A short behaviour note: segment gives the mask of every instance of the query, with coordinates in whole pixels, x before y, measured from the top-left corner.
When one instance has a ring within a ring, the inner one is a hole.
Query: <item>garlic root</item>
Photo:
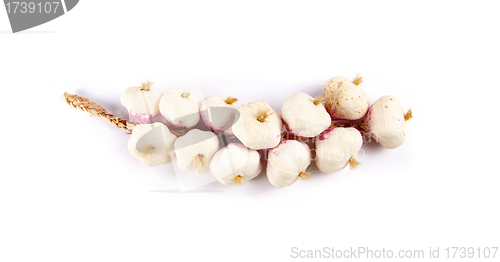
[[[323,96],[319,96],[315,97],[315,98],[313,102],[314,105],[318,105],[322,103],[324,99]]]
[[[153,82],[147,81],[146,83],[142,83],[141,86],[141,88],[142,86],[141,91],[149,91],[151,87],[154,83]]]
[[[351,157],[348,161],[348,162],[350,166],[350,170],[356,169],[360,164],[361,166],[361,163],[357,161],[354,157]]]
[[[241,185],[241,180],[242,176],[238,175],[236,177],[235,175],[234,181],[235,185]]]
[[[257,121],[258,121],[262,123],[266,122],[267,118],[273,113],[269,108],[264,108],[266,109],[262,109],[257,115]]]
[[[364,80],[362,76],[358,73],[357,74],[357,75],[352,82],[357,86],[361,84]]]
[[[202,154],[198,154],[194,159],[193,164],[196,169],[200,169],[204,167],[205,167],[206,163],[206,159],[204,155]]]
[[[238,100],[237,98],[233,98],[230,96],[228,96],[225,101],[226,104],[230,105],[238,101]]]
[[[406,112],[408,113],[405,113],[404,117],[405,121],[407,121],[413,118],[412,110],[410,109]]]
[[[301,172],[300,172],[298,176],[302,178],[304,180],[308,180],[310,178],[310,174],[303,171]]]

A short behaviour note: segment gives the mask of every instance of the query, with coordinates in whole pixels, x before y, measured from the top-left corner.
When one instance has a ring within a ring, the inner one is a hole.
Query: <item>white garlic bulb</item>
[[[238,143],[231,143],[218,151],[211,160],[210,167],[211,173],[217,178],[219,182],[225,185],[243,185],[260,174],[262,167],[259,154],[257,151],[249,149],[243,145]]]
[[[325,101],[325,105],[328,112],[333,120],[357,120],[362,118],[367,112],[369,105],[369,98],[367,94],[357,86],[363,82],[362,77],[358,75],[352,82],[343,77],[339,76],[333,78],[328,81],[327,82],[324,87],[323,94]]]
[[[383,146],[390,149],[396,148],[402,145],[406,140],[407,126],[406,121],[410,119],[412,114],[410,110],[405,114],[403,105],[400,100],[393,96],[384,96],[375,101],[361,123],[361,128],[369,134],[373,138]]]
[[[210,128],[213,132],[218,133],[224,132],[226,134],[232,134],[231,128],[236,118],[239,117],[238,106],[234,103],[239,99],[228,97],[225,99],[220,96],[213,95],[205,98],[201,105],[200,111],[202,119],[205,125]]]
[[[318,135],[329,127],[331,123],[331,119],[322,102],[323,98],[322,97],[314,98],[305,93],[299,93],[286,100],[281,109],[281,113],[284,124],[289,132],[298,136],[305,137],[314,137]]]
[[[132,156],[133,156],[143,163],[148,166],[154,166],[169,163],[174,155],[174,143],[177,138],[175,135],[171,134],[168,128],[164,125],[160,123],[153,123],[151,124],[144,124],[135,126],[128,142],[128,149]]]
[[[140,86],[135,86],[127,88],[121,95],[121,103],[127,110],[138,122],[142,124],[146,123],[150,121],[155,117],[160,114],[159,107],[159,102],[163,94],[164,93],[155,88],[151,87],[153,83],[149,82],[144,83]]]
[[[355,158],[362,146],[363,142],[361,134],[357,129],[350,127],[346,128],[342,127],[332,127],[319,136],[315,138],[316,154],[316,165],[322,172],[331,173],[341,170],[349,163],[352,169],[356,168],[360,163]]]
[[[304,179],[308,179],[310,174],[305,171],[311,162],[311,152],[309,146],[305,143],[294,140],[282,141],[276,148],[274,148],[269,150],[268,155],[268,160],[266,173],[271,184],[279,188],[285,187],[291,185],[300,177]]]
[[[176,158],[178,167],[183,171],[200,175],[209,172],[210,168],[210,163],[216,152],[220,149],[219,145],[219,141],[217,137],[213,132],[207,131],[202,131],[194,128],[184,135],[177,138],[174,144]]]
[[[240,106],[239,110],[240,116],[236,121],[232,128],[234,135],[248,148],[256,150],[270,148],[277,146],[281,139],[281,132],[283,125],[280,115],[265,102],[263,101],[255,101],[257,102],[248,103]]]
[[[201,100],[187,90],[183,90],[176,88],[170,88],[161,98],[159,104],[159,108],[160,112],[166,120],[168,126],[178,128],[190,128],[195,126],[199,122],[200,118],[200,112]]]

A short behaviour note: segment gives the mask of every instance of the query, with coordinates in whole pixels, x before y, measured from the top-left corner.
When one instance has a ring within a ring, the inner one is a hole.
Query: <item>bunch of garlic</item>
[[[270,183],[276,187],[280,188],[292,185],[299,177],[305,179],[309,179],[309,173],[305,171],[311,162],[311,152],[309,146],[305,143],[294,140],[282,141],[276,148],[274,148],[269,150],[268,155],[268,160],[266,173]]]
[[[322,172],[331,173],[341,170],[349,163],[351,165],[351,169],[356,168],[359,164],[355,158],[362,146],[363,142],[361,134],[357,129],[350,127],[346,128],[340,127],[335,127],[327,130],[319,136],[315,138],[316,154],[316,165]]]
[[[200,111],[202,119],[205,125],[210,128],[213,132],[218,133],[232,134],[232,130],[231,127],[236,119],[239,117],[238,106],[234,103],[239,99],[228,97],[225,99],[220,96],[213,95],[205,98],[205,99],[201,105]]]
[[[166,120],[168,126],[176,128],[190,128],[195,126],[199,122],[200,118],[200,113],[201,100],[187,90],[183,90],[176,88],[170,88],[161,98],[159,104],[159,108],[160,112]]]
[[[217,179],[221,183],[225,185],[243,185],[260,174],[262,167],[259,154],[257,151],[249,149],[243,145],[238,143],[231,143],[218,151],[214,156],[210,164],[210,169],[212,173]]]
[[[383,96],[373,103],[368,112],[361,123],[361,128],[384,147],[391,149],[397,148],[403,144],[406,139],[407,126],[406,121],[412,117],[411,109],[405,114],[403,105],[400,100],[393,96]]]
[[[352,82],[344,77],[340,76],[335,77],[328,80],[323,89],[323,94],[325,101],[325,105],[328,112],[333,120],[357,120],[362,118],[367,112],[369,105],[369,98],[365,92],[360,88],[358,87],[363,81],[362,77],[358,75]]]
[[[329,127],[331,123],[331,119],[323,104],[323,98],[321,97],[314,98],[305,93],[299,93],[286,100],[282,107],[281,112],[283,121],[288,131],[295,135],[303,137],[314,137],[318,135]]]
[[[209,172],[210,168],[210,163],[216,152],[220,149],[219,145],[219,141],[217,137],[213,132],[207,131],[202,131],[197,129],[193,129],[177,139],[174,144],[176,158],[178,167],[183,171],[200,175]]]
[[[162,96],[163,96],[163,92],[155,88],[151,87],[153,83],[149,82],[144,83],[140,86],[133,86],[126,89],[121,95],[121,103],[125,108],[139,123],[144,124],[149,122],[155,117],[160,114],[159,106],[159,102]]]
[[[280,115],[265,102],[263,101],[259,101],[250,103],[242,105],[239,109],[240,116],[236,121],[232,128],[234,135],[248,148],[256,150],[270,148],[277,146],[281,139],[281,132],[283,125]]]
[[[128,149],[132,156],[133,156],[143,163],[148,166],[154,166],[169,163],[174,155],[174,142],[176,141],[177,137],[171,133],[167,127],[160,123],[154,123],[150,124],[144,124],[135,126],[128,142]]]

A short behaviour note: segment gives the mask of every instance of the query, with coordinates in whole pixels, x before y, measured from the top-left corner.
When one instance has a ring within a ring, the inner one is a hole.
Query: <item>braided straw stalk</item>
[[[92,115],[101,117],[107,119],[111,123],[117,127],[124,129],[131,132],[134,127],[134,123],[130,121],[122,119],[113,115],[108,112],[103,108],[95,103],[86,98],[74,94],[70,94],[66,92],[63,94],[63,98],[67,104],[74,108],[91,114]]]

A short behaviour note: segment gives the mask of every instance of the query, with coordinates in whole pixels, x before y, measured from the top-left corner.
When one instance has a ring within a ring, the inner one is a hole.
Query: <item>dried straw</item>
[[[115,116],[106,111],[105,109],[86,98],[74,94],[70,94],[66,92],[63,94],[63,98],[67,104],[74,108],[91,114],[92,115],[101,117],[107,119],[111,123],[117,127],[124,129],[131,132],[136,124],[128,120],[125,120]]]

